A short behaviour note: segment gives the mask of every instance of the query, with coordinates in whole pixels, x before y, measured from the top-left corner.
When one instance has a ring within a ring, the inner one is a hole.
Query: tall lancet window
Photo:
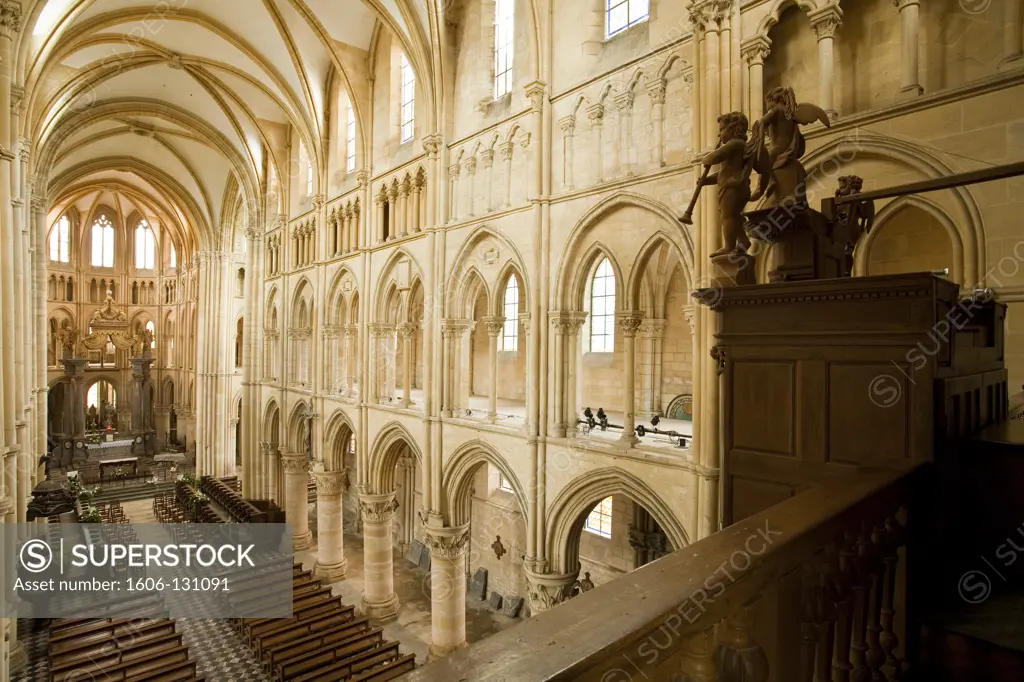
[[[171,245],[170,247],[169,262],[169,268],[177,268],[177,259],[175,246]]]
[[[495,76],[494,89],[495,100],[510,92],[512,88],[512,70],[514,46],[514,8],[515,0],[497,0],[495,4],[495,11],[494,34],[495,39],[494,50],[494,72]]]
[[[136,269],[153,269],[155,266],[155,240],[153,231],[146,220],[142,219],[138,225],[135,234],[136,258]]]
[[[509,277],[506,287],[503,300],[504,324],[501,337],[501,351],[516,351],[518,344],[519,322],[519,291],[517,278],[513,275]]]
[[[401,84],[400,101],[401,105],[400,109],[401,135],[401,142],[406,142],[412,140],[414,135],[415,84],[415,76],[413,70],[404,53],[402,52],[400,70]]]
[[[151,350],[156,350],[155,326],[152,321],[148,321],[145,326],[145,328],[150,334],[151,341],[150,346]]]
[[[354,111],[350,99],[346,98],[346,172],[350,173],[355,170],[356,162],[356,124],[354,116]]]
[[[65,263],[69,262],[70,256],[70,221],[66,216],[62,216],[51,232],[49,246],[50,256],[50,260]]]
[[[107,215],[100,215],[93,223],[91,234],[92,244],[92,267],[114,267],[114,229]]]
[[[590,352],[614,352],[615,302],[615,275],[609,260],[605,258],[597,265],[591,284],[590,307]]]

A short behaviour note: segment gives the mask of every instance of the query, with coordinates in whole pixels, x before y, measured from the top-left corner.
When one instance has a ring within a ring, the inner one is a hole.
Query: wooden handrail
[[[882,189],[839,197],[828,198],[822,201],[822,213],[829,214],[826,208],[826,203],[836,206],[863,201],[888,198],[941,190],[956,187],[993,181],[1024,175],[1024,161],[961,173],[939,178],[935,178]]]
[[[865,523],[878,523],[910,498],[912,478],[923,462],[907,462],[899,470],[855,470],[816,486],[702,540],[581,595],[472,646],[417,670],[405,679],[413,682],[527,680],[532,682],[563,680],[657,679],[652,672],[670,656],[679,654],[682,645],[750,604],[784,576],[804,566],[846,531],[857,531]],[[626,671],[629,676],[615,676],[615,670]],[[781,679],[774,671],[770,679]]]

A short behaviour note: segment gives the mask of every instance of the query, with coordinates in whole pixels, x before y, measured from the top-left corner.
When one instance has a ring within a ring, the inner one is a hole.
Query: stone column
[[[489,397],[487,417],[493,424],[497,419],[497,404],[498,366],[498,340],[504,326],[505,318],[496,316],[483,318],[488,336],[489,392]]]
[[[756,36],[744,44],[741,53],[748,65],[748,113],[751,123],[760,119],[764,113],[764,104],[763,65],[770,51],[770,42],[766,37]]]
[[[427,528],[425,539],[430,549],[431,561],[431,638],[428,659],[435,660],[467,646],[466,637],[466,559],[470,534],[468,525],[452,528]]]
[[[398,597],[394,591],[393,564],[392,525],[394,513],[398,506],[394,492],[385,494],[361,494],[359,500],[363,521],[364,557],[364,588],[360,602],[360,611],[368,617],[376,621],[385,622],[396,619],[400,604]]]
[[[828,115],[830,119],[835,119],[837,115],[834,103],[834,38],[836,31],[842,26],[842,10],[836,5],[824,7],[809,14],[810,21],[818,42],[819,94],[817,103]]]
[[[385,397],[389,399],[387,402],[393,402],[396,395],[396,376],[397,344],[397,331],[395,325],[388,325],[384,331],[382,337],[382,341],[384,352],[383,359],[385,363],[384,373],[385,389]]]
[[[152,419],[152,406],[150,396],[150,389],[152,385],[151,370],[153,360],[150,348],[145,348],[140,357],[131,358],[132,371],[132,399],[129,407],[131,416],[131,433],[133,437],[132,452],[133,456],[142,456],[151,457],[156,454],[156,436]]]
[[[494,150],[492,148],[482,150],[481,156],[486,174],[486,210],[488,213],[493,211],[493,182]]]
[[[1000,65],[1000,70],[1024,66],[1024,45],[1022,45],[1022,32],[1023,28],[1021,18],[1021,0],[1005,0],[1004,7],[1004,57]]]
[[[404,237],[411,232],[408,212],[409,196],[411,188],[408,180],[406,178],[398,187],[398,196],[396,205],[397,231],[398,238]]]
[[[604,109],[603,104],[595,104],[588,107],[587,112],[591,125],[594,141],[593,150],[595,153],[594,161],[597,177],[596,184],[600,184],[604,182],[603,142],[602,140]]]
[[[505,209],[511,207],[512,162],[514,143],[510,140],[499,145],[499,150],[505,166],[505,175],[504,200],[503,205]]]
[[[385,188],[382,186],[380,191],[376,196],[375,200],[376,210],[376,221],[375,238],[376,244],[380,244],[384,242],[386,229],[385,220],[386,222],[385,208],[387,197]]]
[[[398,557],[405,557],[410,550],[414,539],[413,515],[409,511],[415,509],[415,471],[416,461],[414,457],[406,453],[398,458],[395,473],[397,509],[407,510],[405,514],[399,516],[397,523],[399,528],[393,530],[394,536],[398,537]],[[404,523],[407,519],[410,523]]]
[[[426,174],[421,166],[413,180],[412,211],[415,232],[420,232],[424,230],[426,226],[426,204],[423,194],[426,183]]]
[[[452,320],[443,319],[441,323],[442,347],[442,358],[440,379],[441,383],[441,413],[443,417],[454,417],[453,404],[454,393],[453,388],[454,369],[453,364],[455,359],[454,346],[455,331]]]
[[[566,189],[574,189],[574,137],[576,118],[573,114],[559,119],[558,123],[563,135],[563,182]]]
[[[300,551],[308,549],[311,545],[311,535],[308,524],[308,475],[309,465],[307,453],[288,453],[281,456],[285,477],[285,488],[286,518],[292,529],[294,551]]]
[[[412,405],[411,393],[412,383],[412,343],[415,331],[415,324],[405,322],[397,325],[397,333],[402,337],[403,363],[403,391],[402,406],[407,408]]]
[[[4,224],[0,236],[0,249],[4,266],[0,272],[0,307],[2,311],[0,322],[0,355],[2,362],[1,377],[3,445],[8,450],[4,455],[4,468],[10,497],[17,496],[17,462],[21,453],[15,437],[15,430],[20,418],[17,402],[18,368],[16,361],[16,326],[22,324],[16,313],[15,300],[15,262],[19,256],[15,248],[15,235],[12,200],[12,175],[16,154],[7,146],[12,143],[11,86],[14,76],[13,72],[12,45],[15,33],[19,32],[22,10],[21,3],[2,0],[0,4],[0,223]],[[24,500],[15,500],[15,508],[25,507]],[[11,626],[12,640],[16,633],[16,626]]]
[[[358,324],[345,325],[345,338],[346,344],[345,351],[346,379],[346,394],[352,397],[356,397],[356,343],[358,332]]]
[[[665,166],[664,157],[664,107],[666,95],[666,85],[663,79],[659,78],[648,83],[646,89],[652,105],[652,126],[653,138],[652,143],[655,166],[659,168]]]
[[[643,311],[624,311],[616,314],[616,323],[623,336],[624,348],[624,378],[623,395],[624,405],[623,430],[620,442],[624,447],[630,447],[638,441],[635,432],[635,336],[643,320]]]
[[[314,475],[316,480],[317,496],[317,559],[313,573],[325,583],[331,583],[346,579],[347,561],[344,556],[343,537],[343,515],[342,494],[345,477],[345,471],[315,471]]]
[[[902,80],[900,94],[901,98],[911,98],[919,96],[923,91],[919,78],[919,0],[894,0],[894,4],[898,9],[901,20],[901,40],[902,44],[901,61],[901,70]],[[1019,3],[1019,0],[1012,0],[1008,5]]]
[[[649,418],[662,413],[661,404],[662,346],[666,323],[665,319],[648,319],[643,322],[639,330],[643,341],[642,357],[645,370],[642,375],[641,397],[642,415]]]
[[[628,177],[633,175],[632,166],[632,112],[634,97],[631,89],[615,95],[615,102],[619,112],[620,155],[619,160],[623,175]]]
[[[523,570],[525,572],[529,588],[529,600],[531,615],[536,615],[566,601],[571,598],[573,588],[578,577],[578,571],[566,574],[540,573],[524,566]]]
[[[449,168],[450,198],[449,207],[449,222],[456,222],[459,217],[458,186],[461,166],[457,163],[450,165]]]
[[[475,177],[477,166],[477,160],[474,155],[465,162],[465,166],[467,174],[468,192],[468,206],[467,217],[473,217],[475,214]]]

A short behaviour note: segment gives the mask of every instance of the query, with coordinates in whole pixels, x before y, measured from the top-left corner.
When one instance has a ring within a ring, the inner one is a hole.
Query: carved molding
[[[644,311],[622,311],[616,313],[616,325],[621,331],[624,337],[628,338],[635,337],[643,322]]]
[[[399,505],[394,493],[382,495],[360,495],[359,500],[360,511],[364,522],[380,524],[390,522]]]
[[[808,18],[818,41],[834,38],[835,33],[842,25],[843,10],[837,5],[824,7],[808,14]]]
[[[346,475],[344,471],[326,471],[324,472],[314,472],[315,481],[318,495],[330,496],[339,494],[344,490]]]
[[[304,452],[299,454],[293,453],[282,456],[281,460],[283,469],[286,474],[304,474],[308,472],[309,468],[309,461],[307,456]]]
[[[749,66],[758,65],[762,65],[770,53],[771,40],[765,36],[758,35],[744,42],[741,46],[741,55]]]
[[[436,559],[455,560],[465,555],[468,549],[470,534],[468,525],[455,528],[426,528],[425,539],[426,543],[430,549],[431,557]]]

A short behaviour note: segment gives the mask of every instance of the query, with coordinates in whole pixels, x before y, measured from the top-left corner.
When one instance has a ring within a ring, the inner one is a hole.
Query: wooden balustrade
[[[904,678],[906,654],[915,644],[905,606],[913,595],[905,574],[913,496],[924,463],[906,462],[896,469],[850,469],[715,534],[531,618],[526,622],[413,672],[407,680],[497,679],[610,681],[679,679],[695,682],[843,682],[894,681]]]

